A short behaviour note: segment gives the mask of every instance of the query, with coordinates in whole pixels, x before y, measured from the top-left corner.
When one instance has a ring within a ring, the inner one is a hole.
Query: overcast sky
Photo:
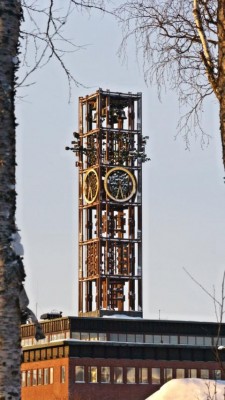
[[[77,203],[78,174],[73,153],[63,150],[73,140],[72,132],[78,129],[78,98],[96,91],[99,87],[113,91],[143,93],[143,135],[150,137],[146,151],[151,160],[143,165],[143,263],[144,317],[168,319],[207,320],[215,319],[214,304],[184,272],[183,266],[209,291],[213,292],[213,284],[220,297],[222,273],[225,268],[225,190],[221,151],[217,105],[215,99],[211,98],[202,117],[204,125],[211,137],[209,146],[202,149],[198,138],[191,137],[191,151],[185,150],[185,143],[180,135],[175,139],[179,110],[176,95],[167,91],[159,103],[156,87],[147,87],[144,82],[141,65],[137,63],[134,43],[130,44],[127,64],[123,65],[116,54],[121,40],[121,31],[111,17],[95,13],[93,17],[74,13],[68,28],[68,36],[78,44],[87,44],[84,49],[66,56],[65,60],[77,79],[87,87],[73,88],[71,103],[68,103],[68,88],[65,76],[57,63],[51,62],[32,76],[33,85],[20,91],[23,98],[17,100],[16,111],[19,124],[17,132],[17,223],[20,230],[25,253],[24,260],[27,276],[25,285],[30,299],[30,307],[39,314],[53,310],[63,311],[63,315],[77,315],[78,208]]]

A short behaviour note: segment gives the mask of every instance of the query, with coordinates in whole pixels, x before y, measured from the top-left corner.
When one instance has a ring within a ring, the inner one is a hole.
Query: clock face
[[[115,201],[119,202],[123,202],[127,201],[135,194],[136,190],[136,181],[132,173],[126,169],[122,167],[115,167],[108,171],[105,177],[104,184],[105,190],[109,198]]]
[[[84,195],[85,201],[89,204],[95,201],[98,194],[99,188],[99,182],[97,173],[94,169],[90,168],[86,173],[84,179]]]

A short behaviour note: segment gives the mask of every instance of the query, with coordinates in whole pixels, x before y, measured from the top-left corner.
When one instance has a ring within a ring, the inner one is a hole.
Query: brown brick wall
[[[68,400],[68,358],[63,358],[61,359],[49,360],[37,362],[23,363],[21,367],[22,371],[47,368],[54,367],[54,384],[32,386],[26,387],[22,387],[22,400]],[[62,365],[66,367],[66,373],[65,377],[66,377],[65,383],[61,383],[60,368]]]
[[[193,368],[198,370],[198,377],[200,377],[200,369],[207,369],[211,371],[209,377],[213,379],[212,371],[219,368],[218,362],[197,362],[144,360],[114,359],[110,359],[80,358],[65,358],[48,360],[36,362],[29,362],[22,365],[22,371],[26,370],[41,369],[54,367],[54,384],[25,387],[22,388],[22,400],[114,400],[144,400],[155,391],[159,389],[160,385],[155,385],[151,384],[151,368],[161,368],[161,384],[163,384],[163,368],[173,368],[173,378],[177,377],[175,374],[177,368],[185,368],[186,372],[185,376],[187,377],[187,370]],[[111,382],[113,382],[113,367],[122,366],[124,373],[124,384],[108,383],[88,383],[88,366],[96,366],[98,369],[98,382],[100,379],[100,366],[111,366]],[[126,367],[136,367],[136,382],[138,382],[138,367],[147,367],[149,370],[149,384],[143,384],[139,383],[131,384],[126,383]],[[75,365],[81,366],[85,366],[85,383],[75,383]],[[60,368],[63,364],[66,368],[66,383],[60,383]]]

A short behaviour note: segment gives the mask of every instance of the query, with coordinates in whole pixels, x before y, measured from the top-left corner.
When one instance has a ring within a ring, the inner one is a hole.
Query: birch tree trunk
[[[222,145],[223,163],[225,169],[225,0],[218,0],[218,19],[217,23],[218,35],[218,86],[217,84],[219,96],[220,112],[220,128]]]
[[[15,180],[15,129],[16,127],[14,109],[14,98],[15,92],[14,88],[15,72],[18,62],[17,58],[19,34],[21,15],[21,4],[19,0],[0,0],[0,400],[20,399],[20,360],[21,356],[20,347],[20,322],[19,295],[24,277],[23,265],[21,257],[17,254],[14,248],[14,239],[16,235],[15,215],[16,203]]]

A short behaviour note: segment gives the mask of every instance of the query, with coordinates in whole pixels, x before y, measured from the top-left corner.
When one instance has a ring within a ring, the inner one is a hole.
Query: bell
[[[110,121],[112,124],[116,124],[118,121],[118,115],[116,110],[113,110],[112,114],[111,115]]]
[[[118,119],[124,120],[127,119],[126,115],[124,110],[118,110],[117,113]]]

